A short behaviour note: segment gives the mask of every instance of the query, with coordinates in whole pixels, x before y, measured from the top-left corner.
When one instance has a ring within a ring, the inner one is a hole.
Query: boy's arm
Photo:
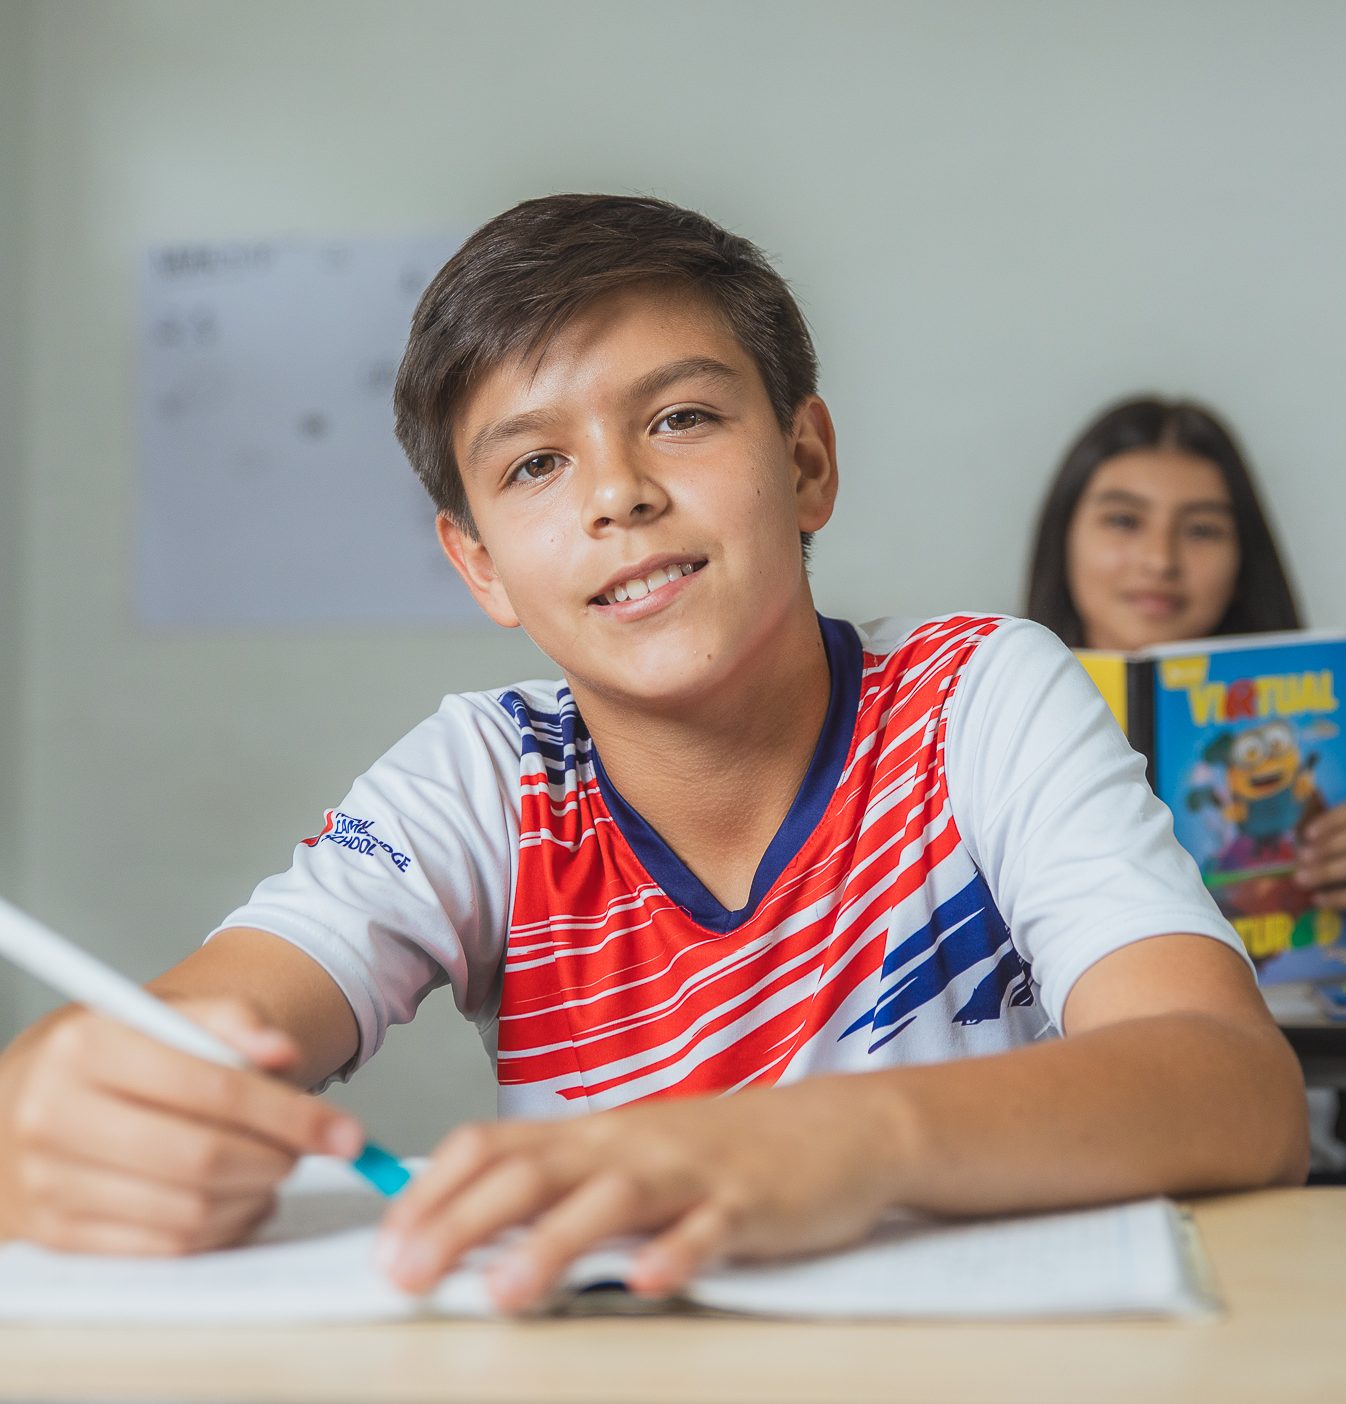
[[[299,1058],[283,1073],[287,1080],[302,1088],[315,1087],[355,1055],[359,1034],[351,1007],[331,976],[300,948],[268,932],[233,926],[222,931],[170,970],[149,983],[149,988],[162,998],[174,1000],[227,996],[246,1002],[263,1023],[290,1036],[299,1050]]]
[[[1041,1209],[1149,1195],[1299,1182],[1308,1164],[1304,1104],[1298,1065],[1266,1010],[1247,968],[1230,949],[1207,937],[1176,934],[1145,939],[1103,958],[1077,981],[1066,1006],[1069,1037],[990,1057],[813,1080],[721,1098],[647,1103],[566,1122],[468,1127],[447,1138],[427,1172],[389,1210],[382,1238],[382,1261],[396,1282],[413,1289],[426,1287],[471,1247],[509,1225],[536,1222],[496,1268],[492,1287],[502,1307],[521,1308],[540,1297],[569,1260],[602,1237],[633,1231],[654,1235],[636,1260],[632,1286],[657,1293],[677,1289],[703,1262],[722,1254],[762,1258],[839,1245],[861,1237],[891,1207],[953,1215]]]
[[[1270,1015],[1249,971],[1231,950],[1205,936],[1171,935],[1138,941],[1105,957],[1079,977],[1065,1005],[1066,1038],[983,1060],[969,1060],[912,1070],[903,1091],[902,1119],[913,1140],[912,1162],[921,1168],[914,1189],[921,1208],[942,1213],[975,1213],[1302,1182],[1307,1169],[1308,1145],[1303,1083],[1297,1060]],[[976,1150],[983,1134],[998,1153],[990,1177]]]
[[[356,1155],[364,1138],[354,1118],[286,1084],[309,1085],[349,1059],[356,1045],[354,1017],[337,988],[312,960],[276,937],[257,931],[229,930],[154,982],[151,987],[245,1054],[253,1069],[224,1068],[169,1048],[102,1015],[71,1006],[49,1015],[13,1042],[0,1058],[0,1238],[24,1237],[61,1249],[133,1253],[176,1253],[221,1245],[239,1238],[269,1209],[275,1186],[303,1152]]]
[[[492,994],[508,917],[512,855],[517,835],[518,729],[492,697],[451,699],[357,779],[339,811],[328,811],[322,833],[297,845],[291,869],[264,882],[206,945],[150,985],[244,1052],[258,1071],[221,1070],[80,1009],[61,1010],[27,1031],[0,1056],[0,1234],[93,1251],[182,1252],[236,1240],[267,1210],[275,1185],[304,1151],[356,1156],[364,1139],[351,1116],[302,1092],[348,1064],[361,1044],[376,1046],[388,1024],[409,1019],[427,990],[448,982],[463,1012],[474,1015]],[[351,844],[319,841],[348,824]],[[269,934],[265,927],[289,932],[289,942]]]

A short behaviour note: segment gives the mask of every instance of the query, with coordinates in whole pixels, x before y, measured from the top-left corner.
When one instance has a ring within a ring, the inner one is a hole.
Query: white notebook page
[[[795,1262],[724,1267],[702,1275],[688,1295],[709,1309],[781,1316],[831,1318],[1189,1315],[1211,1308],[1182,1218],[1172,1203],[1159,1199],[1069,1213],[955,1224],[891,1223],[860,1247]],[[432,1315],[486,1316],[492,1311],[478,1268],[492,1253],[481,1249],[425,1299],[400,1293],[377,1274],[371,1262],[375,1227],[387,1204],[339,1161],[308,1160],[282,1189],[279,1213],[247,1244],[234,1249],[175,1260],[57,1254],[24,1243],[0,1246],[0,1322],[281,1323],[387,1320]],[[623,1277],[629,1250],[617,1245],[586,1255],[570,1274],[575,1286]]]

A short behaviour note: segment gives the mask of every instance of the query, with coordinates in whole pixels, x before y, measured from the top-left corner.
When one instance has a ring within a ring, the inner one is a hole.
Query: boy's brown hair
[[[788,433],[801,400],[816,391],[817,361],[806,323],[786,283],[756,246],[699,214],[651,197],[564,194],[525,201],[478,228],[433,279],[418,303],[394,390],[396,433],[405,453],[439,510],[468,531],[475,531],[452,447],[452,422],[463,396],[478,377],[512,358],[533,353],[584,307],[612,291],[641,282],[684,283],[706,296],[758,368],[779,423]]]

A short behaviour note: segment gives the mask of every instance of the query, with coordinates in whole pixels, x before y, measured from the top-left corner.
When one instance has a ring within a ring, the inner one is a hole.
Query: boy
[[[647,1233],[634,1285],[672,1290],[713,1254],[776,1255],[853,1241],[892,1205],[955,1215],[1300,1180],[1306,1155],[1299,1070],[1267,1014],[1234,936],[1216,912],[1102,702],[1064,649],[1036,625],[980,615],[857,628],[816,615],[803,562],[808,537],[829,519],[837,484],[834,438],[805,324],[785,285],[756,249],[697,215],[654,200],[566,195],[524,203],[474,234],[421,299],[396,388],[399,438],[438,506],[442,547],[492,620],[529,631],[566,679],[453,698],[374,765],[278,876],[154,988],[233,1039],[262,1072],[209,1068],[91,1015],[66,1010],[27,1033],[0,1062],[0,1231],[79,1249],[178,1253],[234,1240],[266,1212],[274,1186],[300,1152],[355,1153],[361,1134],[346,1115],[296,1091],[351,1072],[433,987],[446,983],[496,1053],[503,1122],[455,1130],[387,1215],[380,1243],[385,1271],[404,1288],[424,1289],[472,1245],[517,1222],[532,1226],[497,1266],[492,1289],[503,1308],[527,1307],[592,1240],[626,1231]]]

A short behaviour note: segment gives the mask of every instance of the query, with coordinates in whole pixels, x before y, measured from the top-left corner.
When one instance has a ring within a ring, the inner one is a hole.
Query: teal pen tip
[[[395,1195],[411,1180],[411,1173],[394,1155],[372,1142],[367,1142],[361,1153],[352,1163],[353,1168],[381,1193],[389,1198]]]

